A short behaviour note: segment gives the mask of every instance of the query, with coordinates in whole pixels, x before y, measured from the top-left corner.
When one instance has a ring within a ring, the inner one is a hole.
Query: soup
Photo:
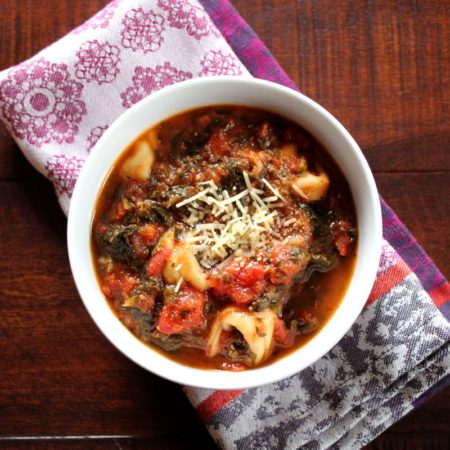
[[[127,148],[111,170],[98,197],[92,228],[92,246],[94,263],[102,291],[118,317],[139,339],[178,362],[198,368],[239,371],[270,363],[311,339],[329,319],[343,298],[354,268],[357,236],[355,209],[348,185],[340,170],[324,148],[306,131],[292,122],[270,112],[234,105],[220,105],[191,110],[169,118],[148,130]]]

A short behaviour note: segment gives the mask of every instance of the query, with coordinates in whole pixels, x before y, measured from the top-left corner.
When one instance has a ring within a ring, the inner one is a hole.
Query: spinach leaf
[[[132,264],[136,262],[136,257],[132,246],[129,241],[129,237],[139,229],[139,226],[135,225],[119,225],[111,224],[106,227],[105,233],[97,234],[97,242],[102,251],[116,260],[120,262],[128,263]]]

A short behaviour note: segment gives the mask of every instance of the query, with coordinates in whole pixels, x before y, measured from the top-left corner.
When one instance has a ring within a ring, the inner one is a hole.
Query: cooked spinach
[[[221,190],[226,190],[230,193],[235,191],[238,192],[245,190],[246,186],[243,175],[242,170],[242,164],[236,160],[229,158],[225,166],[227,173],[221,180],[220,184]]]
[[[156,295],[158,293],[163,289],[164,284],[160,276],[148,277],[150,276],[143,275],[144,279],[131,291],[130,296],[138,296],[148,294]]]
[[[260,312],[268,308],[275,310],[277,310],[283,302],[285,298],[288,294],[288,289],[283,285],[278,285],[278,286],[271,288],[266,289],[263,294],[250,304],[249,309],[253,311]]]
[[[331,253],[325,254],[315,254],[311,255],[310,261],[308,265],[302,274],[300,279],[298,283],[306,283],[314,272],[326,272],[332,270],[338,263],[338,257],[336,253]]]
[[[152,333],[150,341],[162,349],[168,352],[173,352],[177,350],[183,346],[182,336],[178,334],[168,335],[162,334],[156,330]]]
[[[338,261],[337,254],[335,253],[330,253],[328,254],[322,254],[312,255],[311,260],[309,265],[314,268],[315,271],[326,272],[330,270],[335,267]]]
[[[132,264],[136,263],[136,259],[135,252],[128,238],[140,228],[136,225],[121,225],[109,224],[106,228],[105,232],[97,234],[97,242],[101,250],[106,254],[110,256],[117,261]]]
[[[188,131],[179,132],[172,138],[171,147],[174,155],[178,158],[178,154],[187,155],[192,155],[198,153],[210,138],[212,131],[218,127],[223,127],[225,122],[224,117],[214,117],[203,122],[200,117],[196,127]]]
[[[146,341],[150,341],[152,332],[155,330],[156,324],[156,320],[153,314],[147,313],[142,312],[142,310],[138,308],[128,308],[128,313],[133,321],[134,332],[139,336]]]
[[[314,317],[310,319],[312,320],[306,321],[305,319],[301,318],[296,319],[292,320],[290,324],[290,328],[293,333],[297,335],[301,335],[309,333],[313,331],[318,327],[319,323],[318,318]]]
[[[158,223],[162,225],[168,226],[172,223],[173,219],[172,213],[157,201],[147,199],[136,203],[135,211],[138,218],[143,220],[148,223]]]
[[[317,207],[313,208],[311,205],[301,202],[300,201],[299,207],[305,211],[309,215],[310,219],[313,229],[314,236],[317,240],[325,237],[331,234],[329,227],[329,222],[327,218],[326,214]]]
[[[238,335],[233,341],[226,349],[226,356],[233,361],[238,362],[243,362],[248,360],[251,355],[248,344],[242,336],[243,335]]]

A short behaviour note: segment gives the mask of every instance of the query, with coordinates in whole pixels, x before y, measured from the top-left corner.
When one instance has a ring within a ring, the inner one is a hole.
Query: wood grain
[[[0,259],[0,345],[2,349],[0,388],[1,397],[0,426],[2,437],[27,436],[125,436],[158,438],[162,442],[194,444],[197,440],[211,446],[211,440],[179,387],[152,375],[129,361],[113,348],[96,328],[83,306],[75,289],[68,264],[65,240],[65,219],[58,206],[48,182],[42,179],[25,182],[0,182],[0,241],[2,245],[2,255]],[[196,437],[190,431],[193,427],[199,431]],[[17,236],[21,237],[21,244],[17,246]]]
[[[150,374],[130,362],[115,350],[98,331],[82,305],[71,278],[65,243],[66,222],[48,182],[31,168],[4,128],[0,126],[0,344],[2,351],[0,367],[0,449],[127,449],[154,448],[163,449],[216,448],[179,387]],[[317,100],[341,120],[361,146],[375,174],[379,190],[445,274],[450,277],[449,199],[450,195],[449,56],[449,3],[444,0],[341,0],[233,0],[236,7],[269,47],[282,66],[307,95]],[[2,0],[0,19],[0,70],[22,61],[92,16],[108,0],[60,0],[57,5],[47,0]],[[448,449],[450,445],[450,388],[401,420],[367,447],[371,449]]]

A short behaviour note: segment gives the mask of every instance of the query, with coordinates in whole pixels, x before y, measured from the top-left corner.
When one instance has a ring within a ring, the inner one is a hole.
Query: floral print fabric
[[[120,61],[119,55],[120,51],[119,46],[103,43],[96,40],[92,41],[88,41],[82,44],[76,54],[77,60],[75,64],[75,76],[80,80],[87,82],[95,81],[99,84],[110,83],[114,80],[119,73],[118,65]]]
[[[96,15],[63,38],[26,62],[0,73],[0,115],[26,156],[35,167],[52,181],[62,208],[67,213],[76,179],[86,157],[108,126],[125,110],[153,92],[173,83],[200,76],[219,75],[248,75],[247,71],[221,35],[201,5],[196,0],[114,0]]]
[[[40,147],[44,144],[53,142],[58,144],[65,143],[72,143],[79,130],[79,124],[86,113],[86,106],[82,96],[83,86],[72,77],[66,64],[52,63],[42,58],[22,65],[8,73],[7,77],[0,85],[0,103],[3,115],[10,124],[15,135],[35,146]]]

